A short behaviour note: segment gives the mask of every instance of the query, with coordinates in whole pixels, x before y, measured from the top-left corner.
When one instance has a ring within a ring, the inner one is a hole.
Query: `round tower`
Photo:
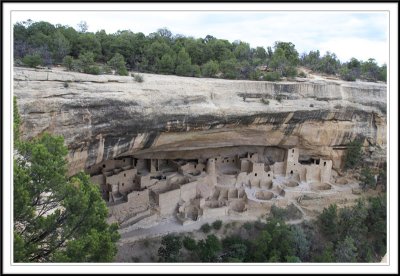
[[[216,170],[215,167],[215,160],[212,158],[211,158],[207,160],[207,165],[206,170],[209,175],[215,175]]]

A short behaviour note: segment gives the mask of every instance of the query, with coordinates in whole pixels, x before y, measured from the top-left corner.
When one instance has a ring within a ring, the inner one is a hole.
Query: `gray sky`
[[[327,51],[334,52],[341,61],[346,61],[353,57],[363,60],[374,57],[379,64],[387,63],[388,57],[388,12],[322,12],[316,11],[302,12],[298,11],[276,12],[241,12],[177,11],[77,11],[13,11],[12,16],[13,23],[31,19],[35,21],[45,21],[55,24],[67,25],[76,28],[80,21],[86,21],[89,27],[88,31],[93,32],[103,29],[108,33],[113,33],[119,30],[131,30],[135,32],[142,32],[146,35],[166,26],[174,34],[181,34],[198,38],[209,34],[222,39],[228,39],[229,41],[240,40],[250,43],[251,47],[261,46],[265,47],[272,46],[275,41],[293,42],[300,54],[312,50],[320,50],[322,55]]]

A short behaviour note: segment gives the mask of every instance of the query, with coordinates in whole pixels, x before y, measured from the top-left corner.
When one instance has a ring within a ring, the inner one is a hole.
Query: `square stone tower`
[[[290,176],[294,174],[295,173],[299,173],[300,166],[299,165],[298,158],[299,160],[299,150],[296,148],[292,148],[287,150],[286,158],[285,163],[285,174],[286,176]]]

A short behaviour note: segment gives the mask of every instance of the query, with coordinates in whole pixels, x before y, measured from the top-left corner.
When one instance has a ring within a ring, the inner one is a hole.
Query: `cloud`
[[[388,45],[385,41],[372,41],[367,39],[357,38],[346,38],[338,38],[327,41],[318,45],[317,47],[321,53],[328,51],[334,52],[341,61],[347,61],[354,57],[361,60],[365,61],[370,58],[374,58],[377,62],[377,63],[381,65],[389,60],[388,55],[389,50]]]

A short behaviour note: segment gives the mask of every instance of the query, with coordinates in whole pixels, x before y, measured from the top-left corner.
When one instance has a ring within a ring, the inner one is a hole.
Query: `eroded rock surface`
[[[62,69],[42,70],[14,68],[14,89],[22,119],[22,138],[35,137],[46,131],[63,136],[69,149],[70,175],[106,160],[121,156],[133,155],[139,158],[207,158],[240,150],[249,152],[249,147],[260,148],[270,146],[285,148],[298,147],[301,156],[316,156],[333,161],[333,168],[340,167],[346,143],[355,138],[365,138],[364,146],[369,150],[371,162],[380,162],[386,159],[386,85],[378,83],[350,82],[327,80],[308,80],[300,82],[274,82],[191,78],[172,76],[144,74],[144,83],[136,83],[132,77],[105,75],[97,76],[63,71]]]

